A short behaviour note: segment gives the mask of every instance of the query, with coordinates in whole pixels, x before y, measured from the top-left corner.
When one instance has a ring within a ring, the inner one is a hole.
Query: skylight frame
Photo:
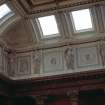
[[[73,33],[76,34],[82,33],[93,32],[95,31],[93,19],[92,13],[90,8],[84,8],[86,9],[81,9],[69,12],[69,15],[70,17],[73,30]],[[85,10],[88,9],[89,11],[91,21],[92,27],[93,28],[82,29],[80,30],[76,30],[76,29],[73,17],[72,12],[78,11],[81,10],[79,11],[84,10]]]
[[[12,13],[12,11],[10,7],[5,3],[1,5],[0,6],[0,12],[1,14],[0,13],[1,17],[0,15],[0,20],[7,16],[8,14]],[[5,9],[4,12],[5,13],[1,13],[1,12],[3,9]],[[2,9],[2,10],[1,10],[1,9]]]
[[[50,15],[39,17],[37,19],[37,24],[39,29],[39,33],[40,33],[42,39],[46,39],[58,37],[60,36],[60,32],[59,28],[56,17],[53,13],[52,15]],[[58,33],[48,35],[44,35],[42,28],[40,23],[39,18],[48,17],[49,16],[54,16],[55,22],[56,22],[56,26],[58,31]]]
[[[4,3],[0,5],[1,6],[6,5],[4,6],[8,6],[6,7],[11,11],[8,12],[0,18],[0,25],[1,25],[7,20],[13,16],[15,15],[13,14],[15,14],[12,10],[8,5],[9,4]]]

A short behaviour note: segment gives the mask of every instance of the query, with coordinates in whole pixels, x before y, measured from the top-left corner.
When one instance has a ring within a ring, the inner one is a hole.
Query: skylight
[[[7,15],[7,14],[11,12],[11,9],[5,4],[4,4],[0,6],[0,19]]]
[[[44,37],[49,36],[51,36],[55,35],[59,33],[57,25],[56,20],[54,15],[50,15],[52,16],[47,16],[38,18],[42,32]]]
[[[75,11],[72,12],[73,24],[74,28],[76,32],[87,31],[91,30],[93,28],[92,23],[92,21],[89,9],[85,9],[81,10]]]

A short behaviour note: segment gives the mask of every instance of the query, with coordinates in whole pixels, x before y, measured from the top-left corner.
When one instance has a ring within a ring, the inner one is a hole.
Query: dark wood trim
[[[44,77],[36,78],[27,79],[19,80],[12,80],[7,78],[3,76],[0,79],[1,84],[0,87],[0,94],[3,95],[7,96],[11,95],[20,96],[35,95],[33,96],[42,95],[61,95],[69,93],[67,92],[78,91],[90,90],[99,89],[104,90],[105,88],[105,69],[101,69],[99,70],[95,70],[83,72],[73,73],[59,75],[53,76]]]
[[[33,79],[24,80],[20,80],[12,81],[13,83],[12,82],[12,87],[14,88],[16,95],[50,95],[54,94],[52,95],[59,94],[66,94],[67,92],[71,92],[75,90],[78,91],[88,90],[95,89],[104,89],[105,87],[105,70],[93,70],[95,71],[91,71],[79,73],[68,74],[66,75],[67,74],[57,76],[53,76]]]

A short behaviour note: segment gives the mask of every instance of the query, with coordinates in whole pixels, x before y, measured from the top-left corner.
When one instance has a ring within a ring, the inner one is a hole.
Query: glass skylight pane
[[[76,32],[77,31],[89,29],[92,29],[92,22],[90,13],[89,9],[82,9],[84,10],[73,11],[72,14],[73,19]]]
[[[10,8],[5,4],[4,4],[0,6],[0,20],[2,18],[10,12],[11,12]]]
[[[39,20],[41,27],[42,31],[44,36],[53,35],[59,33],[57,25],[56,20],[54,15],[50,15],[52,16],[41,17],[37,19]]]

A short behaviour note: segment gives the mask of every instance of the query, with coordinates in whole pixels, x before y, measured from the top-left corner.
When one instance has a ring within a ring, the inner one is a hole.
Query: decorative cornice
[[[14,48],[14,49],[17,53],[21,53],[30,52],[36,50],[41,50],[50,49],[62,47],[69,45],[73,46],[76,45],[82,44],[89,43],[99,42],[105,35],[104,32],[103,34],[91,36],[92,37],[82,39],[80,38],[74,38],[68,39],[64,39],[60,41],[60,39],[57,43],[49,44],[50,43],[47,44],[43,43],[43,42],[39,44],[40,43],[31,44],[30,46],[26,47]]]
[[[18,2],[18,3],[23,9],[27,14],[28,15],[38,14],[42,13],[41,14],[43,13],[55,11],[66,10],[64,9],[68,10],[68,8],[71,9],[69,8],[75,7],[87,5],[92,5],[103,4],[105,1],[103,0],[71,0],[73,1],[69,0],[48,0],[44,1],[38,0],[40,1],[26,0],[18,0],[16,1],[12,0],[12,2]]]

